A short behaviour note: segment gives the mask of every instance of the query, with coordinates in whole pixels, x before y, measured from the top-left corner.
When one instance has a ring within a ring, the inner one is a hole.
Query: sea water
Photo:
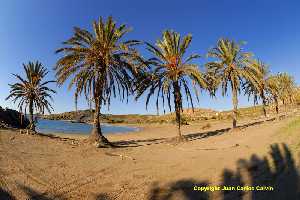
[[[93,127],[92,125],[84,123],[76,123],[68,121],[56,120],[37,119],[37,126],[36,128],[38,132],[45,133],[57,133],[78,134],[90,134],[91,131]],[[136,131],[138,130],[137,128],[124,126],[118,126],[107,124],[102,124],[101,126],[103,134],[112,133],[124,133]]]

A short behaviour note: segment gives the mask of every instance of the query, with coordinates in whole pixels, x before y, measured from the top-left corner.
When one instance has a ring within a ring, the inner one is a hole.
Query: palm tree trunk
[[[237,109],[238,105],[237,90],[235,89],[233,89],[233,94],[231,95],[233,95],[232,99],[233,107],[233,111],[232,115],[233,119],[233,128],[237,128],[237,115],[238,111]]]
[[[35,126],[33,114],[33,100],[31,99],[29,103],[29,114],[30,122],[29,129],[34,132],[35,132]]]
[[[275,98],[275,106],[276,114],[277,116],[276,117],[278,121],[279,119],[279,107],[278,98]]]
[[[262,104],[263,108],[263,113],[265,117],[267,117],[266,106],[267,102],[266,104],[266,99],[264,95],[264,94],[261,96],[263,105]]]
[[[176,115],[176,121],[178,125],[178,137],[181,142],[183,139],[181,132],[181,106],[182,108],[181,103],[182,103],[181,100],[180,92],[180,88],[178,84],[178,82],[174,82],[173,84],[174,94],[173,92],[174,96],[175,111]]]
[[[94,143],[94,144],[96,143],[98,147],[109,146],[113,146],[102,133],[100,121],[101,112],[100,114],[101,106],[101,101],[99,97],[95,99],[95,108],[94,119],[93,128],[91,134],[89,138],[90,142]]]
[[[263,112],[265,119],[267,117],[266,106],[263,102]]]
[[[284,100],[282,100],[282,102],[284,106],[284,111],[286,115],[287,113],[287,102]]]

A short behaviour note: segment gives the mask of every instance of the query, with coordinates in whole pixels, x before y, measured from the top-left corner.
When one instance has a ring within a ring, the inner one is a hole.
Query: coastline
[[[52,135],[67,138],[65,137],[72,139],[84,139],[88,138],[89,134],[90,133],[73,133],[55,132],[51,132],[47,133],[42,133],[40,134],[47,135]],[[144,126],[139,126],[135,125],[125,126],[122,124],[117,125],[115,126],[123,127],[129,127],[136,128],[136,130],[135,131],[121,132],[107,133],[103,134],[107,137],[110,137],[116,135],[129,135],[138,133],[143,131],[144,130]],[[112,125],[114,126],[116,125]]]
[[[84,138],[84,137],[89,135],[90,134],[89,130],[87,133],[86,131],[82,132],[80,132],[84,130],[79,130],[82,128],[79,128],[77,132],[75,127],[74,131],[64,132],[63,129],[61,133],[59,130],[59,127],[58,129],[54,128],[55,129],[51,128],[51,125],[52,121],[61,122],[69,122],[68,127],[69,125],[71,129],[72,128],[72,124],[79,124],[77,125],[83,124],[91,126],[94,124],[87,122],[74,122],[71,120],[52,120],[40,118],[42,119],[40,120],[47,121],[49,122],[44,122],[43,125],[37,127],[38,132],[43,133],[41,134],[55,135],[66,136],[74,138]],[[104,134],[105,136],[112,135],[129,134],[138,132],[142,130],[143,126],[139,124],[109,123],[101,123],[105,131]],[[116,130],[115,128],[119,126],[121,130]],[[60,124],[55,127],[60,126],[64,126],[64,124]],[[51,123],[48,126],[47,123]],[[111,133],[110,131],[110,127],[113,127],[111,128]],[[132,129],[130,130],[127,129]]]

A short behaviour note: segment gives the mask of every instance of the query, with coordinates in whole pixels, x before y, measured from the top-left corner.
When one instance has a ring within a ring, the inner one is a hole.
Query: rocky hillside
[[[29,124],[29,120],[19,113],[18,111],[10,109],[3,109],[1,106],[0,108],[0,128],[26,128]]]

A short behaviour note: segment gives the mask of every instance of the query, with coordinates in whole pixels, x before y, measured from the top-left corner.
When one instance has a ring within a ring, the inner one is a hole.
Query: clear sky
[[[16,0],[1,0],[0,5],[0,106],[16,107],[10,102],[5,101],[9,88],[7,84],[16,81],[10,73],[18,73],[23,75],[22,63],[37,60],[41,61],[51,72],[48,78],[54,79],[53,67],[58,57],[54,52],[62,43],[72,35],[74,25],[91,30],[91,22],[101,16],[105,17],[112,15],[118,23],[125,23],[134,29],[127,38],[148,41],[152,43],[161,36],[161,32],[166,29],[172,29],[183,34],[192,33],[193,39],[190,51],[205,55],[208,49],[216,44],[217,39],[221,37],[228,37],[240,41],[247,41],[246,50],[252,52],[259,58],[270,65],[272,72],[276,73],[286,71],[293,75],[298,84],[300,80],[299,60],[300,50],[300,1],[264,0],[155,0],[148,1],[134,0],[86,0],[82,1],[68,0],[28,0],[24,1]],[[146,111],[144,100],[136,101],[130,99],[128,104],[113,100],[110,111],[104,110],[102,111],[116,114],[125,113],[156,113],[155,102],[150,102],[150,107]],[[67,91],[66,87],[56,89],[58,94],[54,96],[54,104],[55,112],[60,112],[74,110],[73,91]],[[200,103],[196,106],[222,110],[232,108],[231,96],[223,97],[218,93],[217,99],[212,99],[204,92],[201,97]],[[248,102],[246,97],[240,97],[240,106],[252,105],[252,101]],[[82,99],[79,103],[79,108],[87,108],[86,104]],[[205,57],[198,61],[198,65],[203,65],[206,61]]]

